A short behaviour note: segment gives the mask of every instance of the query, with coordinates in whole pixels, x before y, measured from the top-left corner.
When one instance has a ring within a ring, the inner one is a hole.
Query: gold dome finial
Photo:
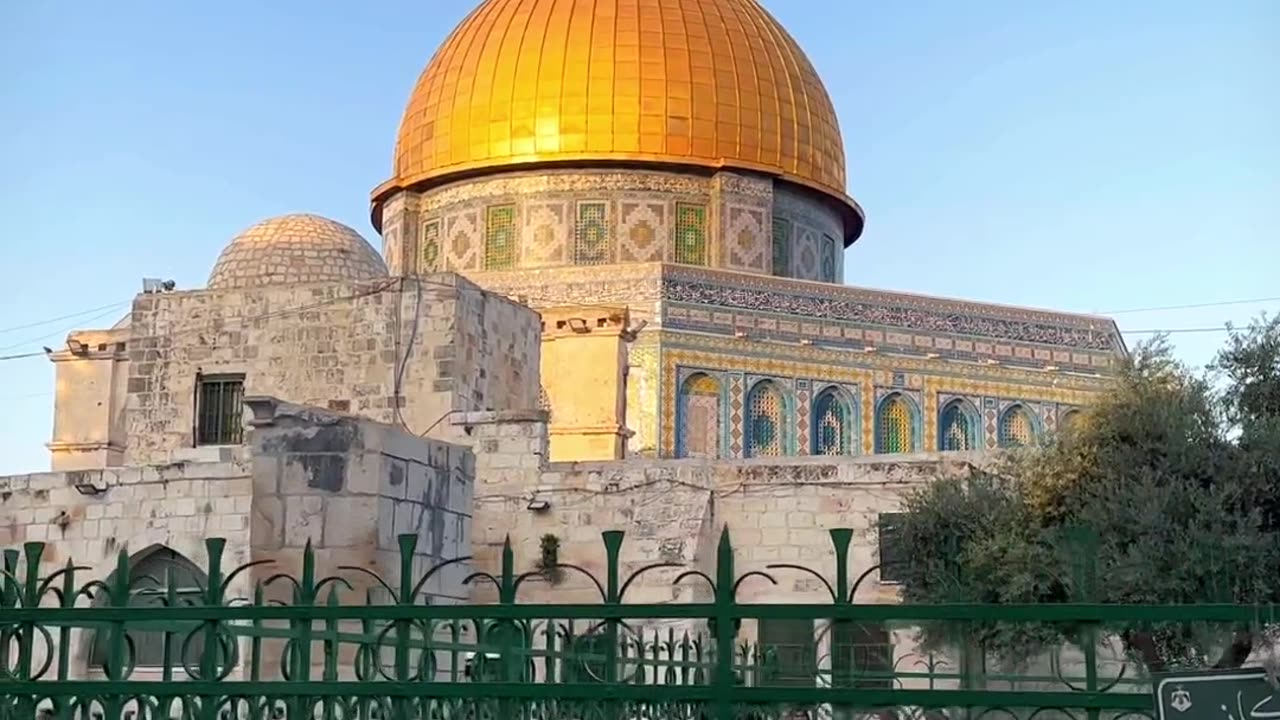
[[[548,164],[634,162],[758,171],[806,186],[835,200],[846,216],[847,243],[861,233],[862,211],[846,193],[844,151],[834,107],[817,73],[795,41],[756,0],[486,0],[453,31],[421,74],[404,114],[396,146],[393,178],[374,191],[375,206],[399,189],[428,187],[464,173]]]

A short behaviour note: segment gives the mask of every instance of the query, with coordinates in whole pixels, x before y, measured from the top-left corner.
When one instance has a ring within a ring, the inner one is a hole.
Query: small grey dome
[[[291,214],[265,220],[240,233],[224,248],[207,281],[209,289],[226,289],[309,282],[361,281],[388,276],[386,266],[374,248],[355,230],[337,221],[311,214]]]

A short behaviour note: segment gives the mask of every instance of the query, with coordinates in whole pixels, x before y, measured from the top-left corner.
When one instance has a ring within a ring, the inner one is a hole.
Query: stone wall
[[[94,579],[109,581],[122,552],[138,563],[157,550],[172,550],[202,569],[209,566],[206,539],[218,536],[228,541],[220,566],[226,574],[251,559],[251,511],[254,499],[251,464],[246,450],[227,448],[219,461],[105,469],[0,477],[0,548],[15,548],[26,542],[43,542],[42,574],[46,575],[70,562],[86,567],[73,575],[76,586]],[[77,630],[72,633],[71,676],[85,676],[93,638],[87,631]],[[251,577],[242,574],[228,590],[230,597],[248,597],[251,593]]]
[[[538,397],[539,326],[536,313],[523,306],[483,291],[455,274],[361,284],[327,284],[141,295],[134,302],[129,349],[125,461],[131,464],[163,462],[173,450],[192,446],[194,397],[199,374],[244,374],[245,394],[270,394],[301,403],[354,414],[439,437],[449,434],[448,414],[453,411],[534,407]]]
[[[436,565],[470,554],[474,458],[469,448],[417,437],[397,428],[266,398],[250,398],[254,488],[252,538],[254,559],[273,559],[273,572],[300,573],[299,562],[309,544],[319,566],[332,570],[341,566],[364,567],[379,574],[393,588],[401,579],[400,535],[414,535],[416,540],[409,570],[415,581]],[[437,574],[421,591],[434,602],[458,602],[466,597],[461,581],[469,572],[469,563],[458,563]],[[382,590],[357,576],[351,578],[359,591]]]
[[[27,542],[45,542],[41,572],[45,576],[71,561],[86,569],[75,572],[75,585],[109,578],[123,552],[135,567],[159,550],[202,571],[209,568],[208,538],[226,539],[220,569],[225,577],[248,562],[265,562],[239,575],[226,590],[226,600],[248,600],[262,583],[265,600],[294,601],[292,584],[268,580],[279,573],[301,578],[304,553],[311,549],[316,580],[339,574],[348,581],[342,602],[357,605],[372,591],[376,602],[389,602],[381,585],[369,575],[343,568],[361,568],[378,575],[392,588],[398,587],[404,567],[415,581],[436,565],[470,555],[474,458],[469,448],[417,437],[396,428],[325,410],[294,405],[265,397],[247,398],[252,420],[247,446],[235,448],[200,448],[175,451],[176,462],[157,465],[0,477],[0,547],[10,549]],[[418,602],[457,603],[468,598],[463,581],[472,567],[465,561],[446,566],[421,588]],[[93,637],[79,630],[73,633],[69,672],[73,678],[98,673],[89,663]],[[269,680],[279,672],[280,642],[264,641],[262,677]],[[412,535],[417,542],[413,554],[402,557],[400,535]],[[242,640],[241,657],[248,657],[248,639]],[[152,671],[142,668],[134,676],[147,677]],[[316,647],[317,663],[323,662],[322,648]]]

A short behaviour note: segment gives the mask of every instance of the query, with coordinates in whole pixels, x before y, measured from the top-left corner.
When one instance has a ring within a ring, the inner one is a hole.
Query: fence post
[[[1076,527],[1069,532],[1069,543],[1074,551],[1072,561],[1073,582],[1077,601],[1087,603],[1097,602],[1097,563],[1098,539],[1095,533],[1084,527]],[[1099,686],[1097,649],[1098,639],[1097,623],[1089,622],[1082,627],[1081,639],[1085,661],[1086,683],[1086,691],[1091,694],[1098,692]],[[1087,712],[1088,720],[1100,720],[1100,710],[1090,708]]]
[[[624,532],[615,530],[602,532],[602,537],[606,552],[606,591],[604,601],[607,606],[618,606],[621,602],[620,577],[620,553],[624,538]],[[618,649],[619,635],[619,621],[615,618],[608,618],[605,623],[606,641],[605,684],[610,685],[617,683],[619,675],[618,669],[619,657]],[[607,707],[607,717],[622,718],[621,704],[614,700],[609,700]]]
[[[735,581],[734,558],[727,524],[723,530],[718,544],[713,618],[716,649],[716,667],[712,678],[713,702],[713,716],[719,720],[734,720],[735,716],[733,705],[734,677],[734,644],[736,632],[735,601]]]

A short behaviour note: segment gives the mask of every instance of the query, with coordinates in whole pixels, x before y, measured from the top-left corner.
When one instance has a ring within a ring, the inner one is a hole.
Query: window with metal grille
[[[772,232],[772,274],[776,276],[790,276],[791,241],[792,227],[791,222],[783,218],[775,217],[773,221]]]
[[[967,410],[963,400],[953,400],[945,406],[941,414],[939,426],[939,448],[943,451],[968,451],[978,449],[976,441],[977,435],[975,417],[973,413]]]
[[[169,606],[171,592],[177,606],[196,606],[204,603],[204,586],[208,583],[205,573],[187,558],[167,547],[157,546],[136,555],[130,562],[129,575],[130,596],[127,605],[137,608],[156,608]],[[204,634],[199,621],[171,621],[164,628],[152,630],[129,629],[126,624],[124,644],[125,663],[144,668],[181,667],[200,667],[204,646]],[[103,670],[112,657],[113,631],[102,628],[94,634],[90,651],[90,668]],[[168,654],[166,658],[166,635],[168,644]],[[107,602],[104,593],[100,602]],[[109,586],[114,578],[108,578]]]
[[[877,520],[878,534],[879,574],[881,583],[893,583],[900,582],[903,578],[903,562],[908,558],[902,543],[901,528],[905,513],[879,513]]]
[[[715,378],[702,372],[687,378],[681,389],[679,411],[677,415],[677,456],[693,458],[718,458],[720,452],[721,383]]]
[[[886,454],[914,452],[914,411],[908,400],[899,394],[889,396],[880,403],[876,419],[876,452]]]
[[[687,203],[676,203],[676,219],[674,261],[681,264],[707,265],[707,237],[706,207]]]
[[[1020,405],[1013,405],[1004,411],[1000,418],[998,426],[998,443],[1000,447],[1005,448],[1023,447],[1034,443],[1036,432],[1034,422],[1026,408]]]
[[[419,258],[419,273],[437,272],[440,253],[440,220],[428,220],[422,227]]]
[[[195,443],[199,445],[237,445],[243,442],[243,393],[244,375],[201,375],[197,380]]]
[[[574,262],[581,265],[602,264],[609,262],[610,256],[610,242],[607,218],[607,202],[582,202],[577,205],[577,219],[575,227]]]
[[[1074,409],[1064,412],[1061,416],[1058,423],[1058,428],[1059,432],[1070,432],[1076,425],[1080,417],[1080,411]]]
[[[813,687],[817,681],[817,645],[814,635],[814,625],[812,620],[802,619],[758,619],[757,624],[757,645],[760,656],[761,671],[759,676],[764,686],[790,686]]]
[[[747,397],[746,457],[782,456],[785,448],[784,439],[785,420],[783,396],[777,384],[768,380],[758,382],[751,390]]]
[[[848,405],[833,387],[821,393],[813,404],[812,442],[814,455],[846,455],[850,453],[852,428],[850,421],[851,412]]]
[[[516,241],[516,210],[513,204],[488,207],[485,230],[485,270],[500,270],[513,268],[516,263],[517,254]]]
[[[847,621],[835,621],[832,628],[832,664],[833,686],[838,687],[866,689],[892,689],[894,652],[891,635],[887,629],[880,625]]]

